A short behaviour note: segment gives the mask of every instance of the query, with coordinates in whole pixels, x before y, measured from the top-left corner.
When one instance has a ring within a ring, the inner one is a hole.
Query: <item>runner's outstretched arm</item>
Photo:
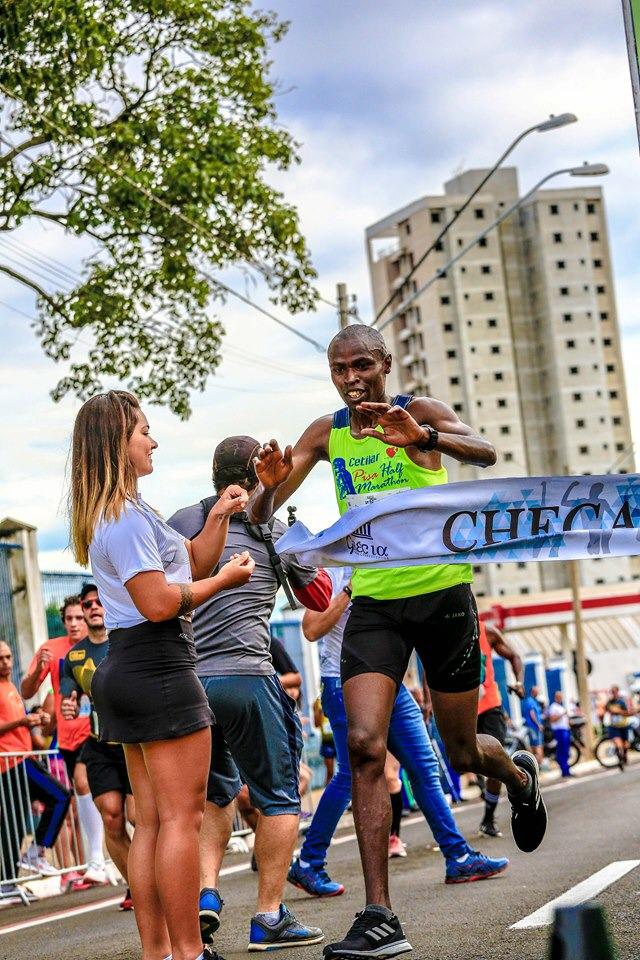
[[[316,421],[308,427],[293,448],[288,445],[282,452],[277,441],[273,439],[260,448],[255,459],[256,473],[260,484],[247,503],[246,512],[253,523],[267,523],[273,514],[299,487],[317,463],[328,458],[327,450],[331,420],[331,416],[325,416]]]

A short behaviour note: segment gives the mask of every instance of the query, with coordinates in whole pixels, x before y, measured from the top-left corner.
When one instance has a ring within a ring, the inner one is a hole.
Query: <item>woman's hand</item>
[[[226,518],[236,513],[242,512],[245,508],[248,500],[248,492],[238,485],[233,484],[226,487],[219,499],[211,511],[214,516]]]
[[[242,553],[233,555],[229,561],[221,567],[216,579],[221,583],[221,589],[227,589],[238,586],[241,586],[248,582],[255,568],[255,562],[247,550]]]

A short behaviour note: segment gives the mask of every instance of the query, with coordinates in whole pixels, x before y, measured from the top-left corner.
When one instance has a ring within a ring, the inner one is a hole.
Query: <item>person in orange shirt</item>
[[[33,657],[21,684],[22,695],[26,701],[34,696],[49,675],[53,694],[57,733],[58,749],[65,762],[69,778],[75,788],[78,815],[82,829],[88,843],[87,868],[84,874],[84,881],[100,884],[108,882],[104,861],[104,833],[102,820],[91,796],[85,765],[80,759],[81,749],[90,735],[90,711],[74,719],[64,718],[61,709],[60,676],[61,666],[69,650],[78,642],[87,636],[88,630],[83,612],[84,588],[80,595],[67,597],[62,604],[60,615],[67,635],[50,639],[40,646]]]
[[[70,793],[60,782],[50,775],[45,766],[31,757],[6,757],[1,754],[16,753],[30,753],[32,749],[30,729],[48,723],[50,717],[42,711],[27,714],[19,692],[11,680],[13,657],[7,642],[0,641],[0,794],[3,799],[3,810],[0,819],[0,837],[2,853],[2,867],[3,893],[7,894],[6,881],[11,881],[20,867],[44,874],[55,872],[44,857],[44,851],[55,843],[70,804]],[[32,824],[30,804],[34,800],[40,801],[44,808],[31,845],[24,856],[20,856],[23,837]]]
[[[494,737],[504,746],[507,732],[501,694],[495,676],[492,653],[496,653],[510,663],[516,680],[513,688],[520,698],[524,698],[523,673],[523,664],[521,658],[509,644],[502,633],[493,623],[480,621],[479,626],[479,634],[481,657],[481,682],[479,693],[477,732]],[[498,780],[487,777],[483,794],[485,805],[485,812],[479,828],[480,835],[501,838],[502,834],[495,822],[495,813],[502,783]]]

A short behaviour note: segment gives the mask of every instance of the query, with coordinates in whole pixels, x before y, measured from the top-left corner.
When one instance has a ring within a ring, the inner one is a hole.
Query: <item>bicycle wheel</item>
[[[581,757],[581,753],[579,748],[575,742],[572,742],[570,745],[568,763],[569,767],[572,768],[578,763]]]
[[[596,758],[601,765],[605,768],[613,768],[619,765],[619,759],[616,747],[613,741],[607,737],[602,737],[596,744],[595,752]]]

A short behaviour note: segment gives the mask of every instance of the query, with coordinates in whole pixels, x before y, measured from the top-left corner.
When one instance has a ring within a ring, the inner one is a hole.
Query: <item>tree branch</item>
[[[14,159],[30,148],[36,146],[41,145],[50,141],[49,135],[43,133],[35,136],[14,147],[6,153],[0,156],[0,167],[5,167]]]
[[[53,310],[63,316],[66,316],[53,297],[52,297],[38,284],[31,279],[26,277],[9,267],[0,263],[0,272],[4,273],[19,282],[29,287],[48,303]]]

